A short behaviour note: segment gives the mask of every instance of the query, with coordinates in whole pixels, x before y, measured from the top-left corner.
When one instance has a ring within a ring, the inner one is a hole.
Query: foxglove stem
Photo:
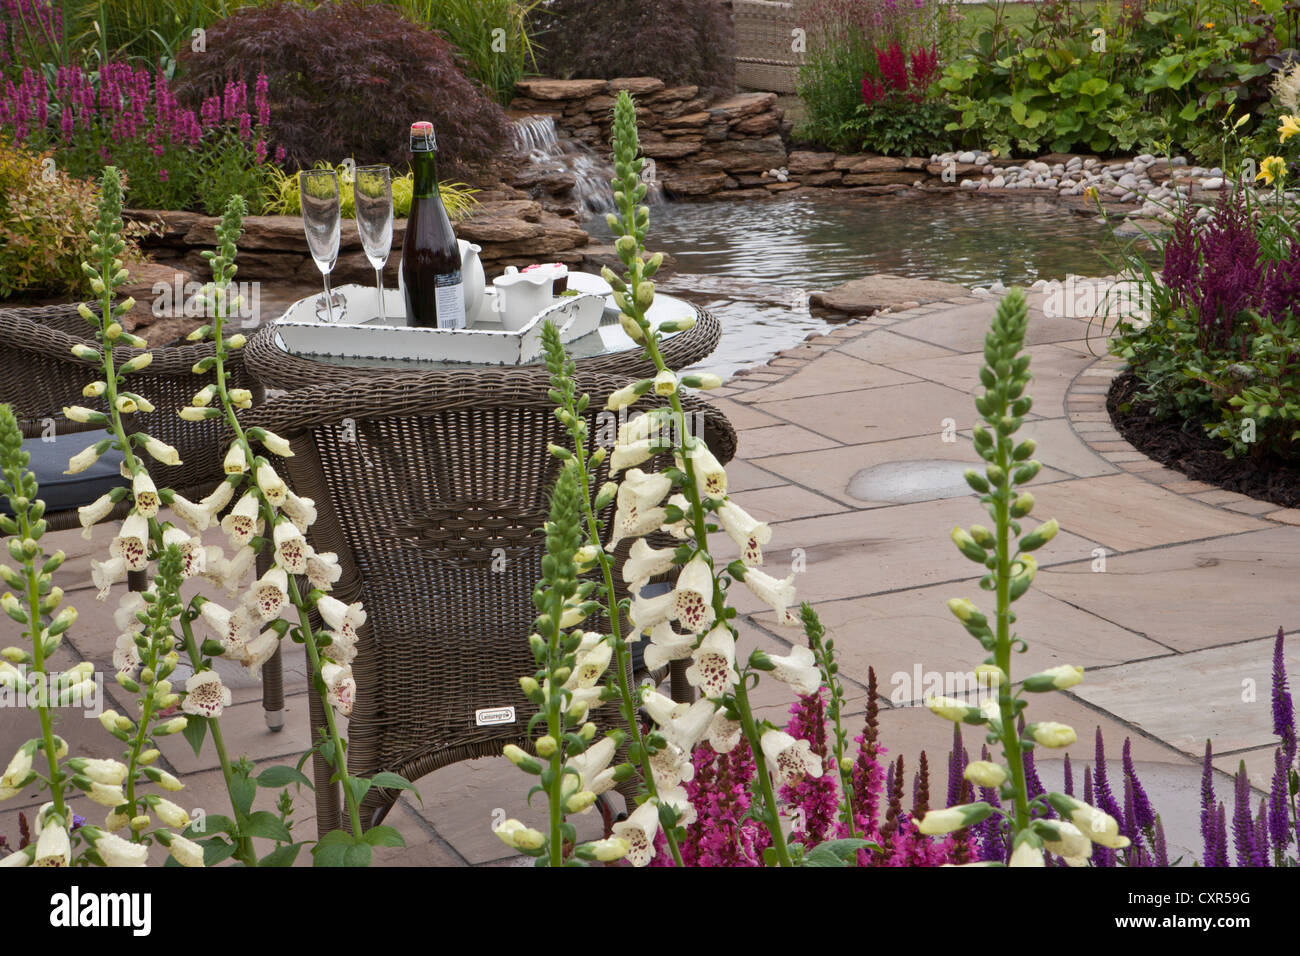
[[[828,710],[833,722],[835,742],[832,749],[841,783],[842,800],[840,804],[841,821],[847,824],[850,838],[857,838],[855,809],[853,805],[853,791],[851,765],[846,770],[845,755],[847,735],[843,728],[841,717],[843,701],[843,688],[837,677],[830,645],[825,639],[825,631],[811,605],[804,603],[801,610],[806,633],[815,655],[825,683],[831,694]]]
[[[118,404],[118,375],[113,352],[116,337],[108,333],[114,320],[113,292],[120,283],[115,266],[115,245],[121,230],[121,185],[117,169],[110,167],[105,170],[101,198],[98,247],[100,255],[97,269],[100,285],[100,336],[108,422],[117,444],[123,452],[125,467],[134,480],[144,469],[143,463],[133,453],[131,443],[126,434]],[[148,738],[149,725],[154,715],[155,694],[151,691],[142,695],[141,711],[134,737],[130,741],[127,753],[128,772],[125,781],[127,816],[132,819],[138,813],[135,789],[139,757]],[[158,631],[166,622],[160,600],[151,607],[152,623],[146,626],[150,637],[147,659],[142,660],[142,666],[157,672],[159,652]],[[162,548],[162,532],[157,520],[149,519],[150,540],[157,550]],[[141,834],[132,827],[131,840],[139,843]]]
[[[616,683],[619,694],[619,707],[630,737],[633,751],[639,755],[642,779],[651,797],[658,799],[658,789],[654,779],[650,755],[646,747],[637,717],[638,703],[632,692],[629,677],[631,661],[628,645],[621,633],[621,617],[615,591],[612,559],[602,546],[599,525],[592,502],[589,461],[585,443],[571,424],[570,431],[573,438],[574,456],[581,489],[581,506],[589,543],[594,545],[602,576],[617,672]],[[679,845],[673,828],[664,827],[662,831],[676,866],[684,866]],[[568,413],[570,422],[581,422],[571,388],[559,389],[562,394],[562,407]],[[548,323],[543,329],[544,342],[549,345],[552,339],[559,345],[559,336]]]
[[[239,833],[238,844],[235,856],[247,866],[257,866],[258,862],[251,839],[245,835],[245,817],[231,787],[234,771],[229,759],[218,717],[210,717],[208,721],[208,726],[219,761]],[[188,611],[180,617],[180,624],[187,654],[196,673],[202,667],[203,658],[191,626],[193,618]]]
[[[1012,646],[1010,631],[1011,604],[1010,593],[1012,558],[1010,544],[1010,485],[997,493],[994,499],[997,545],[996,593],[997,597],[996,662],[1004,674],[1010,675]],[[1029,824],[1026,776],[1010,681],[1005,679],[998,685],[1002,743],[1013,781],[1014,792],[1015,833],[1025,829]],[[1012,442],[1009,437],[999,434],[997,442],[997,464],[1008,477],[1012,472]],[[1005,398],[1001,410],[1005,412]]]
[[[223,249],[211,260],[216,290],[213,329],[216,386],[226,421],[249,464],[249,487],[258,498],[260,512],[268,530],[275,528],[276,512],[259,488],[258,477],[262,459],[256,456],[236,414],[227,383],[224,362],[228,352],[223,333],[223,325],[229,303],[226,293],[233,270],[233,256],[227,259],[223,253],[233,249],[241,227],[245,207],[239,197],[233,197],[227,212],[227,222],[233,225],[233,235],[222,235]],[[323,690],[322,661],[309,618],[310,604],[303,598],[294,574],[287,577],[289,601],[297,611],[300,631],[312,666],[314,690],[321,696],[329,738],[332,744],[335,768],[340,779],[353,835],[360,836],[362,829],[359,807],[349,782],[346,755],[333,709]]]
[[[632,238],[632,247],[620,255],[629,272],[624,275],[628,293],[621,297],[621,308],[642,333],[644,351],[659,373],[672,374],[659,350],[658,331],[652,328],[646,315],[649,302],[641,300],[640,290],[650,285],[644,271],[646,264],[642,259],[643,244],[636,231],[638,194],[644,195],[645,186],[638,181],[643,160],[636,157],[639,147],[636,131],[634,103],[625,91],[619,94],[615,122],[615,156],[628,169],[621,181],[614,181],[623,227],[622,239]],[[772,847],[781,866],[790,866],[791,862],[777,811],[777,804],[761,743],[761,737],[748,700],[747,685],[750,672],[747,667],[736,686],[735,701],[743,731],[751,747],[764,804],[762,818],[772,838]],[[687,424],[678,389],[674,388],[668,397],[673,425],[680,444],[682,469],[685,475],[682,491],[688,502],[688,519],[693,527],[695,547],[712,568],[712,558],[708,550],[707,525],[691,456],[686,454],[688,439]],[[712,604],[718,621],[728,621],[725,596],[713,573]]]
[[[58,766],[58,752],[53,733],[49,696],[50,682],[48,678],[42,635],[39,581],[40,573],[35,564],[36,556],[25,560],[24,571],[26,590],[27,611],[31,630],[29,634],[32,644],[33,669],[38,674],[46,692],[39,698],[37,710],[42,734],[42,746],[46,755],[49,771],[48,780],[55,811],[66,824],[71,822],[65,802],[65,779]],[[28,508],[16,508],[21,542],[34,537]],[[21,494],[21,487],[15,481],[14,490],[16,495]],[[21,468],[17,474],[21,482]]]

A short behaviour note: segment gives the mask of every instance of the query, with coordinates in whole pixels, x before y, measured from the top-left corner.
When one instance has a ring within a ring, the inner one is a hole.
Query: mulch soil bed
[[[1178,418],[1159,419],[1151,415],[1148,408],[1135,398],[1139,384],[1131,371],[1125,371],[1113,381],[1107,399],[1107,408],[1114,426],[1128,443],[1152,459],[1193,479],[1285,507],[1300,507],[1300,464],[1271,454],[1254,457],[1229,458],[1225,455],[1226,443],[1205,434],[1202,423],[1185,421]]]

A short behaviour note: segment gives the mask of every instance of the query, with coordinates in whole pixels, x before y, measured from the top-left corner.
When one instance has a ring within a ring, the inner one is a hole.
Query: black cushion
[[[70,459],[85,448],[109,436],[103,430],[54,435],[52,440],[38,437],[24,440],[22,448],[31,455],[27,468],[34,473],[39,486],[38,497],[45,502],[47,514],[70,510],[90,503],[117,486],[128,484],[120,472],[124,456],[118,449],[110,449],[86,470],[74,475],[65,474]],[[7,498],[0,496],[0,512],[11,514]]]

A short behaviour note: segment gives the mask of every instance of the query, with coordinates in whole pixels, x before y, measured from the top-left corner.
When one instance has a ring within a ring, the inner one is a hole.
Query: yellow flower
[[[1261,163],[1260,172],[1256,175],[1257,180],[1263,179],[1268,185],[1273,185],[1275,181],[1284,178],[1286,174],[1286,160],[1280,156],[1268,156]]]
[[[1285,143],[1292,136],[1300,132],[1300,117],[1293,115],[1286,115],[1281,117],[1278,130],[1279,138],[1279,142]]]
[[[1215,25],[1212,21],[1208,21],[1203,24],[1204,29],[1213,29]]]

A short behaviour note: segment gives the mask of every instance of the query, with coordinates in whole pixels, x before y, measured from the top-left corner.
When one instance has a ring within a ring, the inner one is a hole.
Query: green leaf
[[[411,790],[422,804],[419,792],[415,785],[397,773],[383,771],[371,777],[369,782],[374,786],[378,786],[386,789]]]
[[[199,756],[207,731],[207,718],[187,714],[187,721],[182,733],[192,748],[195,756]]]
[[[371,781],[363,778],[349,776],[344,779],[344,784],[351,792],[354,800],[358,805],[362,802],[372,786]]]
[[[233,804],[241,814],[247,815],[250,811],[256,795],[257,785],[254,781],[241,774],[234,774],[229,781],[229,789]]]
[[[270,789],[280,789],[295,783],[314,790],[312,783],[300,770],[287,766],[274,766],[264,771],[255,778],[259,787]]]
[[[275,814],[270,811],[263,810],[250,815],[246,822],[243,833],[248,836],[258,837],[284,843],[292,842],[292,835],[281,819]]]
[[[864,839],[840,839],[823,842],[808,852],[803,862],[803,866],[816,867],[847,867],[853,865],[855,856],[858,851],[866,848],[879,849],[876,845]]]
[[[305,844],[299,843],[291,843],[277,848],[259,860],[259,865],[263,867],[287,867],[292,866],[301,848]]]
[[[395,828],[385,825],[379,825],[366,830],[361,839],[370,846],[402,847],[406,845],[403,837]]]
[[[343,865],[349,867],[369,867],[372,857],[372,849],[370,845],[365,843],[357,843],[347,848],[344,852],[344,860]]]
[[[334,830],[324,834],[311,850],[313,857],[313,866],[322,867],[336,867],[345,866],[345,854],[357,842],[351,834],[343,830]]]
[[[204,867],[211,867],[233,856],[237,848],[235,844],[219,838],[216,838],[202,842],[204,853]]]
[[[185,829],[183,835],[191,839],[197,839],[217,833],[225,832],[230,833],[235,830],[235,822],[229,817],[218,814],[207,814],[203,819],[204,828],[200,831],[191,825]]]

